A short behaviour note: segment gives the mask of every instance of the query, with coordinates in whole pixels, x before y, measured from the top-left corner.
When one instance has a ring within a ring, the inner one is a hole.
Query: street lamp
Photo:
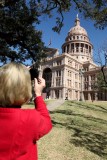
[[[79,73],[81,80],[81,85],[80,89],[81,89],[80,93],[80,97],[79,101],[82,101],[83,99],[82,95],[83,89],[82,91],[83,86],[82,88],[83,76],[84,72],[85,72],[83,68],[81,68],[80,70],[79,68]]]

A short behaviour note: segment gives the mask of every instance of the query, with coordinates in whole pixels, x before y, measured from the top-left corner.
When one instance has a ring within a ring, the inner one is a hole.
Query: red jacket
[[[31,109],[5,108],[1,108],[0,106],[0,160],[37,160],[37,140],[46,134],[51,130],[52,126],[51,120],[47,109],[46,106],[46,105],[41,96],[39,97],[38,97],[34,100],[36,109]]]

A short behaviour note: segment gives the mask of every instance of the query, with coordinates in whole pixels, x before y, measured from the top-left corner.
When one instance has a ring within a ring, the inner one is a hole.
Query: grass
[[[93,102],[95,103],[87,102],[66,101],[63,105],[59,107],[55,110],[50,112],[53,124],[53,128],[51,132],[38,141],[39,160],[107,160],[107,102]]]
[[[107,102],[86,102],[70,101],[66,101],[63,105],[59,107],[55,110],[50,112],[51,118],[52,118],[53,128],[51,132],[47,135],[40,139],[38,142],[39,160],[107,160]],[[23,108],[34,108],[34,104],[33,103],[29,103],[29,104],[23,106]],[[46,100],[46,104],[52,103],[55,101],[53,100]]]
[[[25,104],[21,107],[24,109],[29,109],[27,108],[32,109],[34,108],[34,102],[32,102],[34,101],[30,102],[26,104]],[[51,102],[52,103],[56,100],[51,99],[53,100],[50,99],[46,99],[48,100],[45,100],[45,102],[48,106]]]

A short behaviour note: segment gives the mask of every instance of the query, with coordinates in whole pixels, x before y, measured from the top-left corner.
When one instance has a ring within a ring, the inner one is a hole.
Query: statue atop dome
[[[78,14],[77,14],[75,22],[75,26],[80,26],[80,21],[78,17]]]

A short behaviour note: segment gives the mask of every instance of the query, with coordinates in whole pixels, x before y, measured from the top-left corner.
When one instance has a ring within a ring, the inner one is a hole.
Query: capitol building
[[[82,27],[81,28],[79,17],[78,19],[78,15],[75,20],[75,22],[74,27],[71,28],[66,36],[64,44],[62,44],[62,52],[60,55],[58,49],[54,48],[49,48],[48,52],[47,53],[47,58],[43,61],[41,62],[39,70],[40,70],[40,73],[46,81],[46,87],[43,91],[44,98],[57,99],[58,99],[79,100],[107,100],[107,96],[103,91],[99,91],[93,87],[93,86],[97,79],[97,75],[101,69],[94,63],[93,58],[93,47],[92,43],[91,43],[86,30]]]

